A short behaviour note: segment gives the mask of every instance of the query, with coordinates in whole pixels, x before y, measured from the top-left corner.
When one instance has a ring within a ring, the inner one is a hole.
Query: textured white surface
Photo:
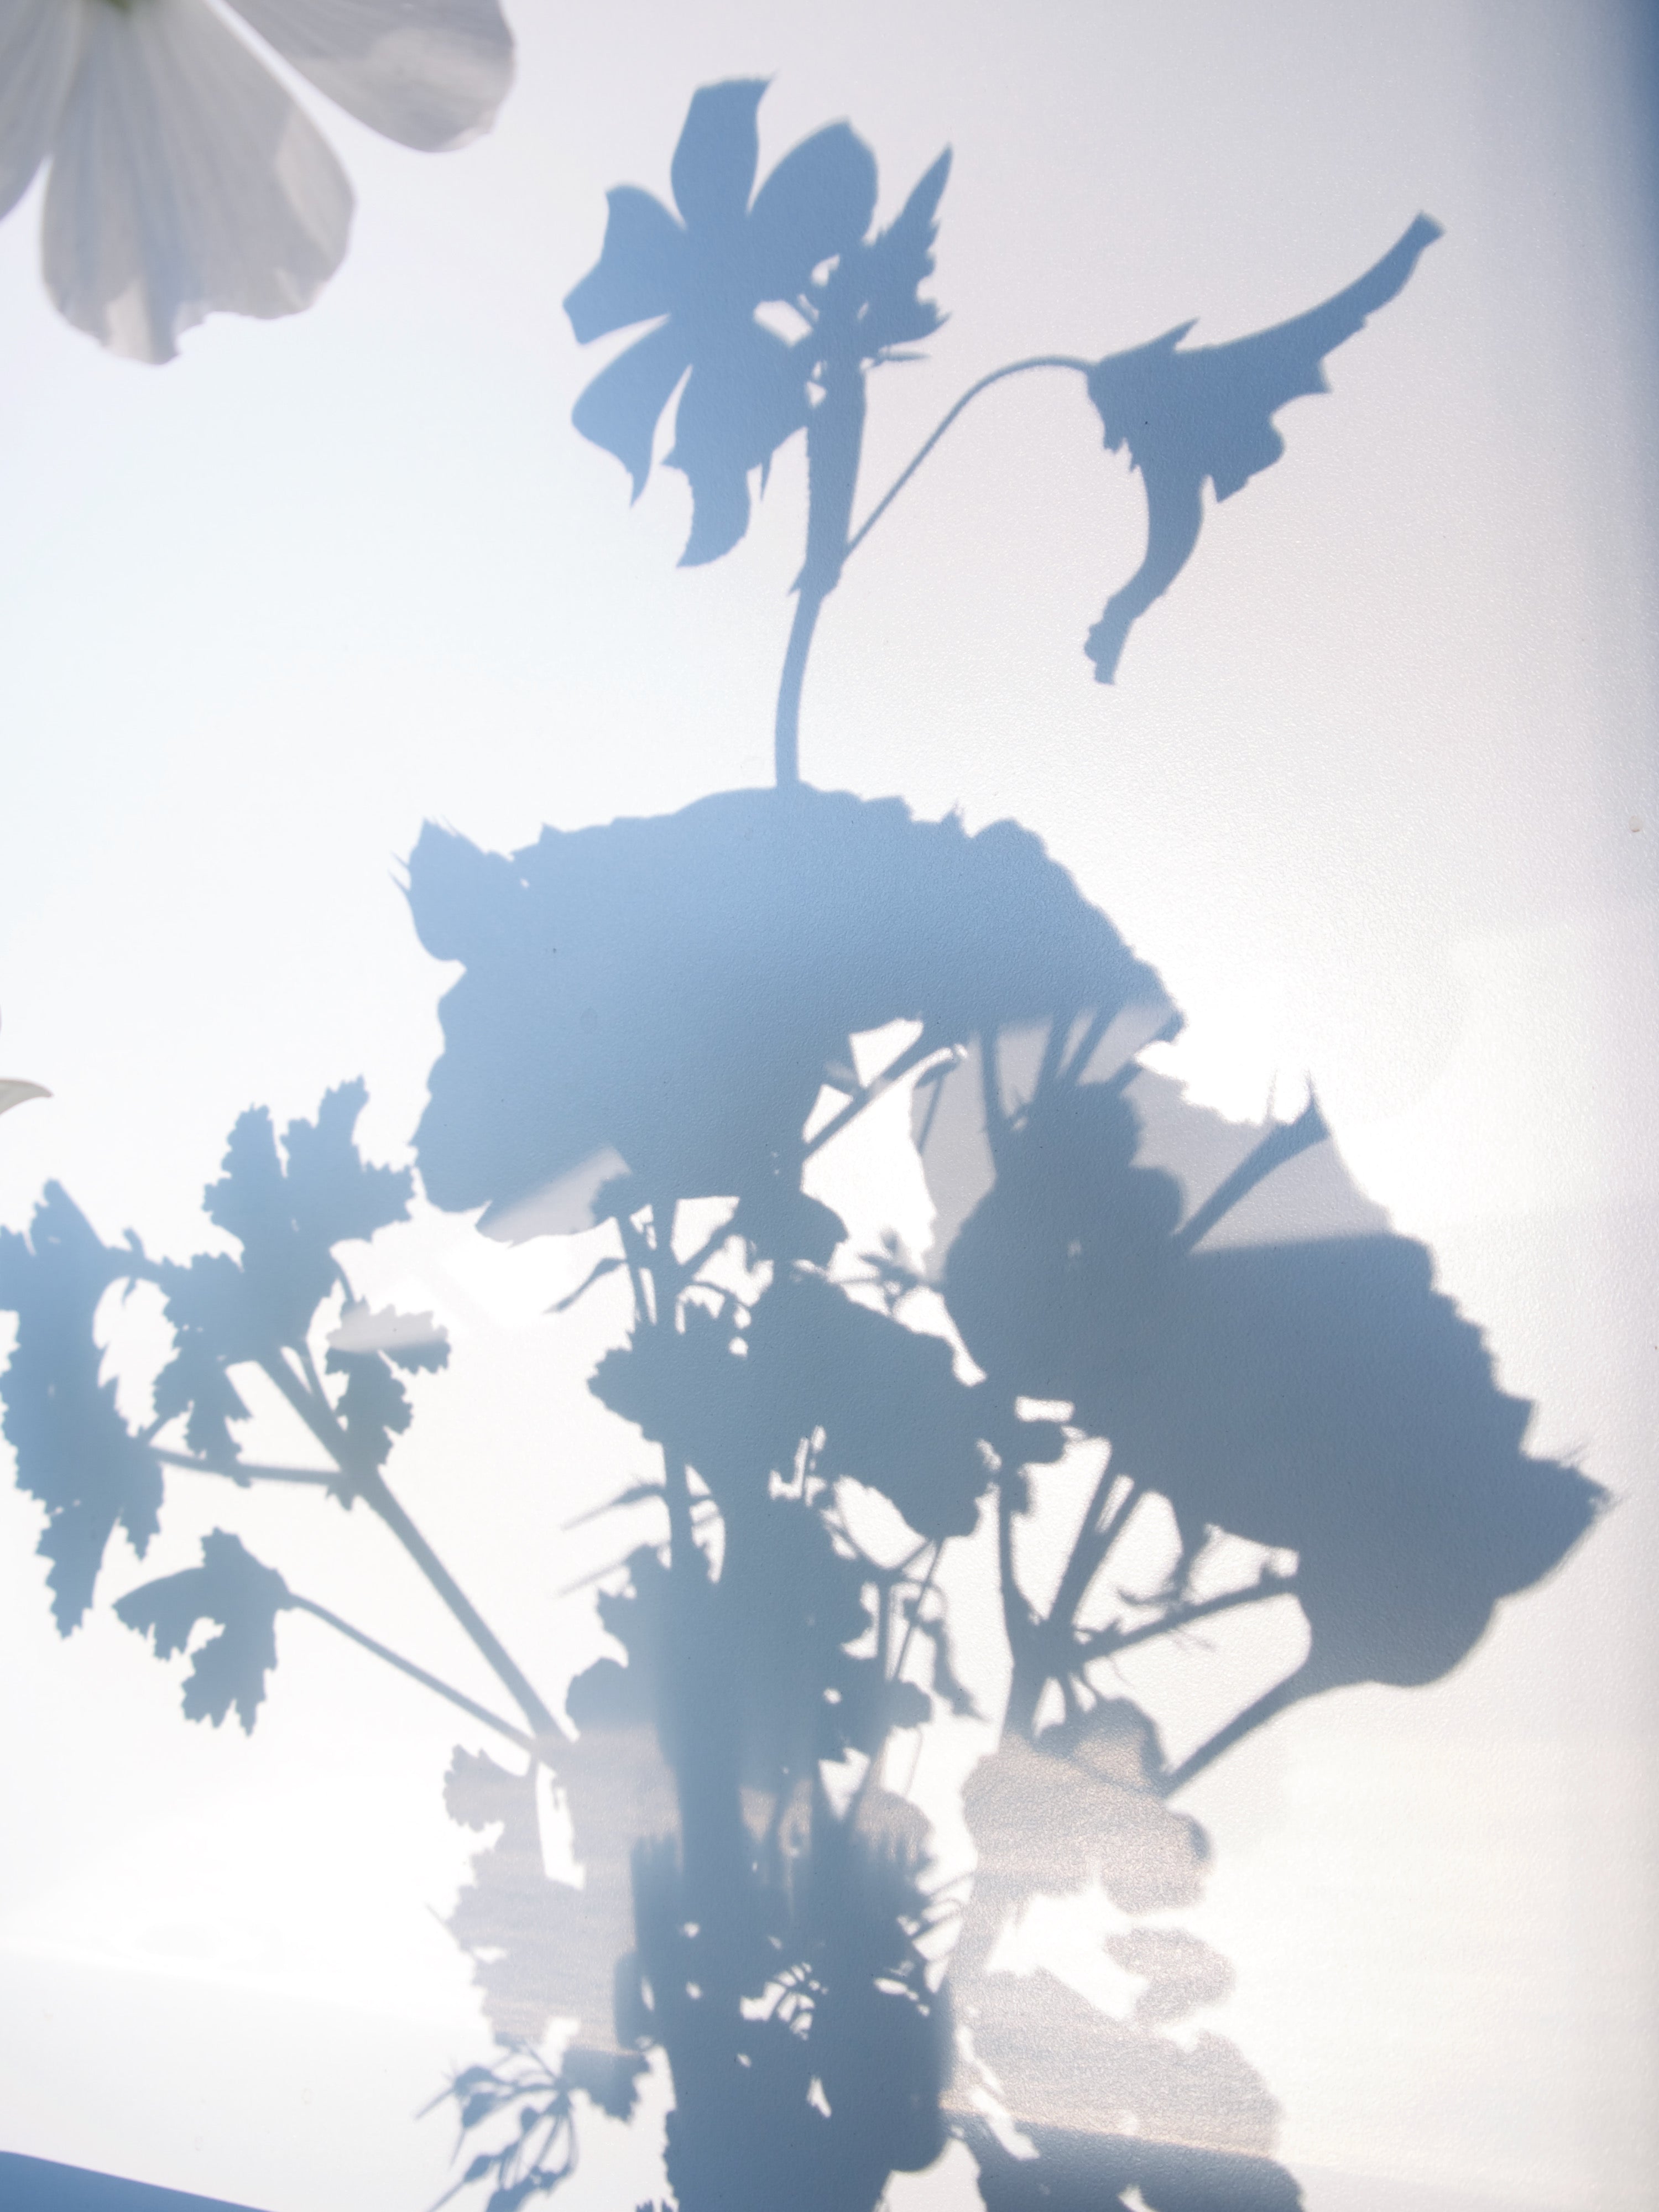
[[[1296,403],[1284,462],[1210,518],[1197,556],[1136,632],[1114,690],[1090,682],[1081,639],[1139,554],[1139,491],[1067,384],[1024,379],[985,399],[860,551],[822,624],[802,726],[806,775],[927,811],[1015,814],[1160,968],[1191,1024],[1167,1064],[1236,1114],[1311,1073],[1345,1157],[1491,1335],[1505,1387],[1537,1400],[1535,1449],[1574,1454],[1621,1502],[1553,1583],[1504,1609],[1470,1662],[1428,1692],[1340,1692],[1235,1753],[1191,1792],[1216,1869],[1194,1923],[1238,1973],[1218,2025],[1261,2069],[1285,2109],[1280,2155],[1304,2175],[1314,2212],[1638,2212],[1655,2171],[1653,1437],[1657,1431],[1651,213],[1620,17],[1513,0],[1504,10],[1396,0],[1036,10],[789,1],[533,12],[498,132],[455,164],[422,164],[345,125],[361,207],[353,252],[310,313],[280,326],[216,320],[159,375],[103,356],[49,312],[36,277],[35,198],[0,229],[0,1000],[9,1068],[52,1087],[0,1127],[0,1219],[21,1224],[41,1182],[61,1179],[107,1236],[131,1222],[164,1250],[191,1249],[225,1131],[247,1103],[284,1117],[360,1069],[371,1150],[406,1140],[435,1048],[438,972],[418,951],[391,875],[425,816],[516,845],[562,825],[672,806],[767,771],[804,486],[786,454],[749,540],[728,562],[678,574],[684,487],[659,475],[630,512],[623,471],[568,427],[591,363],[569,338],[558,301],[595,252],[605,189],[661,185],[688,94],[738,73],[775,77],[762,114],[769,156],[843,113],[878,150],[888,210],[947,139],[938,293],[952,316],[924,365],[876,380],[866,466],[872,493],[973,376],[1033,349],[1102,354],[1200,314],[1200,338],[1276,320],[1374,259],[1420,207],[1447,228],[1403,295],[1332,362],[1333,398]],[[484,2045],[446,1910],[472,1840],[444,1821],[438,1783],[457,1730],[310,1625],[286,1622],[275,1695],[252,1741],[185,1727],[169,1674],[106,1615],[60,1646],[46,1613],[33,1507],[0,1497],[0,2142],[289,2212],[391,2212],[430,2202],[443,2185],[447,2127],[410,2115]],[[422,1224],[387,1237],[375,1297],[434,1307],[457,1328],[456,1370],[422,1392],[401,1492],[507,1641],[556,1684],[595,1648],[586,1602],[558,1590],[603,1563],[614,1539],[560,1526],[616,1486],[629,1446],[582,1388],[619,1322],[605,1285],[566,1322],[542,1311],[586,1270],[580,1243],[478,1254],[463,1224]],[[469,1660],[373,1534],[301,1499],[236,1499],[235,1525],[319,1597],[469,1683]],[[179,1488],[156,1572],[183,1564],[222,1503]],[[651,2186],[596,2158],[572,2204],[632,2203]],[[970,2204],[957,2165],[895,2189],[902,2206]]]

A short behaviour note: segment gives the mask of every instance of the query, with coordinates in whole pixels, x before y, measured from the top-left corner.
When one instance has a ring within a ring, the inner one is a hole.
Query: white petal
[[[513,39],[495,0],[230,0],[248,22],[297,70],[348,112],[385,136],[423,151],[460,146],[488,128],[511,83],[514,63]]]
[[[304,308],[340,264],[353,207],[349,185],[326,143],[266,69],[201,0],[135,0],[129,8],[92,0],[82,62],[64,111],[49,179],[43,231],[47,287],[66,318],[116,352],[157,362],[172,357],[178,335],[216,309],[270,318]]]
[[[48,1097],[52,1094],[43,1086],[27,1080],[11,1079],[0,1079],[0,1115],[21,1103],[35,1098]]]
[[[77,58],[84,21],[82,0],[0,0],[0,217],[10,210],[23,193],[48,152]]]

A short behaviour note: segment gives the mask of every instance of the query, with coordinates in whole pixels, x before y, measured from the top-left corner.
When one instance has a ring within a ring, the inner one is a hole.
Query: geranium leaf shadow
[[[982,1171],[982,1188],[941,1261],[943,1293],[970,1350],[1005,1390],[1071,1401],[1078,1425],[1111,1442],[1113,1467],[1170,1502],[1189,1565],[1217,1531],[1297,1556],[1294,1586],[1313,1639],[1304,1664],[1226,1740],[1294,1699],[1347,1683],[1425,1684],[1450,1671],[1485,1633],[1495,1605],[1548,1574],[1591,1525],[1606,1495],[1577,1468],[1526,1450],[1532,1406],[1499,1389],[1483,1336],[1434,1285],[1432,1257],[1357,1190],[1314,1103],[1294,1126],[1234,1124],[1188,1102],[1177,1084],[1139,1069],[1106,1081],[1040,1082],[998,1138],[1000,1158]],[[953,1073],[933,1127],[947,1186],[984,1118],[964,1071]]]
[[[598,1602],[616,1647],[570,1686],[574,1749],[554,1753],[588,1887],[545,1988],[581,1955],[583,2049],[665,2050],[676,2087],[666,2157],[678,2201],[696,2211],[798,2197],[828,2212],[874,2206],[887,2178],[957,2128],[978,2160],[988,2206],[1098,2205],[1294,2207],[1297,2185],[1271,2158],[1273,2100],[1239,2051],[1209,2029],[1168,2033],[1226,1990],[1225,1962],[1163,1918],[1118,1938],[1111,1957],[1147,1988],[1120,2020],[1049,1975],[991,1972],[997,1931],[1035,1898],[1098,1883],[1132,1921],[1196,1900],[1208,1844],[1170,1793],[1273,1707],[1247,1706],[1209,1742],[1172,1760],[1152,1717],[1103,1684],[1110,1626],[1025,1609],[1036,1684],[1062,1686],[1066,1718],[1041,1729],[1035,1694],[965,1795],[980,1866],[951,1974],[975,2049],[1040,2155],[1010,2162],[950,2083],[943,1996],[918,1964],[929,1914],[927,1826],[869,1778],[837,1804],[825,1778],[878,1759],[892,1733],[969,1708],[928,1559],[990,1512],[1018,1523],[1053,1462],[1091,1439],[1134,1488],[1165,1499],[1179,1545],[1168,1588],[1138,1595],[1126,1633],[1144,1640],[1205,1602],[1194,1579],[1219,1531],[1282,1563],[1219,1603],[1296,1592],[1313,1645],[1277,1703],[1345,1682],[1432,1680],[1473,1647],[1498,1599],[1539,1579],[1590,1523],[1601,1493],[1577,1470],[1525,1451],[1528,1407],[1499,1390],[1483,1340],[1434,1286],[1429,1256],[1357,1191],[1315,1106],[1289,1127],[1226,1124],[1136,1059],[1181,1025],[1163,986],[1027,832],[916,820],[903,805],[804,788],[720,793],[669,817],[557,832],[503,857],[428,827],[410,859],[409,898],[423,942],[465,969],[441,1006],[445,1042],[416,1144],[428,1195],[509,1243],[611,1224],[636,1294],[633,1327],[595,1365],[595,1395],[664,1455],[663,1498],[678,1537],[638,1545]],[[803,1187],[815,1146],[883,1093],[848,1042],[896,1024],[893,1080],[915,1078],[912,1126],[937,1212],[933,1254],[914,1263],[890,1238],[860,1261],[841,1215]],[[915,1542],[896,1563],[863,1547],[856,1501],[876,1494]],[[544,1934],[550,1889],[526,1827],[511,1851]],[[911,1320],[938,1296],[984,1379],[964,1382],[952,1344]],[[682,1206],[720,1200],[700,1253],[686,1257]],[[1004,1584],[1012,1641],[1024,1597]]]
[[[0,1229],[0,1307],[18,1313],[18,1340],[4,1375],[4,1434],[15,1452],[18,1485],[45,1507],[48,1522],[37,1548],[52,1563],[48,1577],[58,1628],[65,1636],[80,1623],[89,1607],[107,1544],[119,1527],[141,1557],[158,1528],[163,1486],[160,1464],[118,1411],[114,1382],[101,1377],[102,1358],[94,1334],[94,1316],[106,1291],[131,1272],[131,1252],[105,1245],[61,1185],[48,1183],[27,1236]]]
[[[266,1677],[276,1662],[275,1618],[292,1602],[283,1577],[251,1556],[235,1536],[216,1529],[202,1540],[202,1565],[143,1585],[116,1601],[116,1617],[149,1640],[158,1657],[167,1659],[185,1650],[199,1622],[216,1623],[221,1632],[195,1650],[184,1686],[183,1710],[187,1719],[208,1719],[217,1728],[234,1707],[245,1732],[251,1733],[266,1689]]]

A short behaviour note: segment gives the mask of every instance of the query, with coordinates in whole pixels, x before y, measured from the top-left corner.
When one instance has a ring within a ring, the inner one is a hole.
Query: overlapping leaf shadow
[[[1499,1390],[1480,1334],[1434,1286],[1431,1260],[1356,1192],[1318,1114],[1249,1131],[1199,1109],[1135,1056],[1180,1024],[1162,986],[1030,835],[1006,823],[980,832],[799,784],[798,709],[812,626],[845,562],[974,395],[1027,368],[1080,374],[1106,441],[1144,475],[1148,550],[1085,645],[1101,682],[1195,546],[1206,484],[1224,501],[1280,456],[1282,407],[1323,387],[1323,359],[1403,289],[1439,228],[1420,216],[1374,268],[1309,313],[1228,345],[1182,347],[1189,326],[1099,361],[1038,356],[982,377],[854,531],[867,376],[934,332],[933,246],[948,153],[878,229],[874,155],[841,123],[805,139],[757,188],[760,82],[699,90],[670,167],[674,210],[633,186],[613,191],[600,260],[565,302],[580,343],[644,327],[582,393],[574,422],[644,486],[666,410],[694,506],[687,562],[721,558],[746,533],[753,486],[798,431],[807,447],[810,521],[777,715],[780,792],[721,793],[672,817],[560,834],[505,857],[428,829],[411,860],[410,897],[428,949],[461,963],[417,1149],[428,1197],[509,1240],[612,1226],[592,1275],[627,1274],[634,1325],[592,1377],[594,1394],[660,1452],[661,1476],[626,1498],[661,1516],[599,1601],[617,1649],[569,1687],[572,1743],[407,1518],[383,1474],[413,1409],[400,1375],[445,1364],[430,1317],[373,1312],[354,1297],[337,1249],[404,1217],[410,1184],[356,1152],[361,1085],[331,1093],[314,1124],[243,1117],[207,1210],[241,1249],[179,1266],[106,1244],[55,1186],[27,1238],[0,1231],[0,1300],[21,1315],[5,1415],[23,1484],[41,1502],[59,1627],[79,1622],[118,1528],[141,1553],[155,1529],[164,1468],[311,1486],[376,1512],[413,1553],[517,1705],[521,1729],[331,1615],[216,1530],[196,1565],[126,1593],[116,1612],[167,1658],[189,1652],[185,1714],[253,1726],[287,1612],[324,1619],[520,1746],[522,1765],[459,1751],[446,1790],[451,1815],[484,1838],[452,1918],[506,2054],[453,2085],[489,2212],[514,2212],[573,2171],[581,2104],[627,2118],[654,2051],[673,2075],[666,2171],[681,2212],[860,2212],[959,2136],[991,2212],[1123,2205],[1275,2212],[1300,2200],[1273,2151],[1274,2100],[1241,2052],[1203,2025],[1229,1970],[1170,1917],[1197,1897],[1209,1844],[1170,1798],[1188,1778],[1296,1700],[1351,1683],[1437,1680],[1590,1524],[1601,1494],[1573,1468],[1527,1453],[1529,1407]],[[978,1710],[939,1573],[946,1545],[994,1540],[1012,1682],[1000,1735],[964,1793],[977,1866],[970,1889],[945,1880],[923,1816],[886,1785],[894,1738]],[[886,1091],[914,1082],[914,1135],[939,1214],[932,1255],[854,1249],[843,1221],[807,1188],[809,1163]],[[1125,1657],[1188,1627],[1295,1611],[1306,1656],[1235,1698],[1172,1758],[1158,1711],[1122,1693]],[[1114,2014],[1048,1971],[1012,1972],[1000,1948],[1035,1901],[1101,1892],[1121,1918],[1105,1950],[1139,1994]],[[99,1302],[121,1282],[160,1291],[175,1340],[146,1429],[122,1419],[93,1340]],[[255,1366],[289,1403],[329,1464],[254,1467],[231,1431],[248,1417],[232,1370]],[[1095,1484],[1056,1583],[1032,1584],[1024,1541],[1085,1465]],[[547,1872],[548,1769],[572,1818],[582,1887]],[[899,1023],[908,1037],[870,1079],[854,1042]],[[553,2021],[576,2019],[577,2043],[553,2064],[536,2047]]]
[[[206,1208],[240,1249],[180,1265],[103,1241],[55,1186],[27,1237],[0,1232],[0,1302],[20,1315],[4,1415],[22,1484],[42,1502],[59,1627],[78,1623],[118,1527],[141,1553],[155,1529],[167,1468],[307,1486],[374,1510],[414,1552],[521,1709],[522,1729],[376,1644],[215,1531],[195,1565],[126,1593],[115,1610],[164,1657],[188,1652],[185,1715],[253,1726],[286,1613],[313,1613],[496,1729],[528,1761],[457,1753],[447,1808],[484,1838],[453,1917],[505,2053],[453,2085],[475,2180],[507,2212],[571,2172],[583,2105],[626,2118],[655,2051],[673,2075],[666,2171],[682,2212],[801,2203],[852,2212],[961,2136],[993,2212],[1141,2200],[1156,2212],[1296,2203],[1295,2182],[1271,2160],[1277,2107],[1245,2057],[1202,2021],[1229,1985],[1226,1965],[1171,1919],[1198,1896],[1209,1845],[1170,1796],[1201,1767],[1296,1699],[1359,1680],[1422,1684],[1459,1662],[1503,1600],[1540,1579],[1592,1522],[1601,1493],[1575,1469],[1527,1453],[1529,1407],[1499,1390],[1480,1334],[1434,1286],[1431,1258],[1356,1190],[1317,1111],[1250,1129],[1200,1109],[1136,1056],[1180,1024],[1161,982],[1026,831],[916,821],[902,804],[796,789],[719,794],[671,817],[558,833],[506,857],[428,829],[410,860],[410,902],[428,949],[460,963],[416,1149],[428,1195],[508,1240],[611,1225],[593,1277],[626,1271],[634,1324],[591,1378],[599,1399],[659,1450],[661,1474],[618,1502],[659,1515],[599,1601],[617,1649],[569,1686],[570,1741],[409,1522],[383,1472],[412,1407],[398,1371],[442,1367],[447,1347],[430,1316],[374,1312],[353,1295],[339,1249],[405,1216],[411,1181],[359,1155],[360,1084],[331,1092],[313,1123],[243,1115]],[[946,1545],[994,1540],[1012,1680],[999,1742],[969,1778],[963,1809],[978,1859],[970,1888],[945,1880],[926,1819],[888,1785],[894,1738],[979,1712],[939,1570]],[[1123,1662],[1158,1639],[1264,1608],[1299,1612],[1307,1651],[1273,1683],[1232,1693],[1224,1646],[1217,1724],[1171,1759],[1157,1708],[1124,1695]],[[932,1254],[860,1250],[808,1184],[810,1163],[879,1098],[903,1084],[937,1218]],[[999,1954],[1035,1900],[1103,1893],[1120,1918],[1105,1952],[1139,1993],[1121,2014]],[[174,1340],[148,1426],[122,1418],[93,1336],[100,1301],[123,1282],[161,1293]],[[252,1366],[283,1392],[330,1464],[273,1468],[243,1456],[236,1373]],[[1095,1484],[1056,1582],[1031,1585],[1024,1545],[1083,1467]],[[548,1769],[568,1807],[583,1886],[547,1872]],[[578,2040],[555,2066],[536,2047],[552,2022],[576,2020]],[[858,1073],[878,1031],[891,1057]]]
[[[451,992],[417,1154],[428,1194],[508,1239],[611,1223],[636,1298],[634,1330],[592,1377],[599,1398],[662,1449],[665,1539],[637,1548],[603,1616],[626,1653],[577,1680],[568,1705],[582,1738],[558,1764],[593,1900],[587,1938],[542,1946],[529,2014],[497,2011],[504,2032],[579,2013],[584,2066],[664,2050],[675,2081],[667,2173],[681,2207],[874,2206],[890,2173],[927,2164],[952,2127],[973,2149],[988,2206],[1108,2204],[1133,2185],[1158,2212],[1298,2201],[1271,2152],[1275,2106],[1243,2056],[1212,2033],[1168,2033],[1225,1991],[1225,1966],[1165,1918],[1196,1894],[1208,1845],[1170,1791],[1285,1704],[1346,1682],[1433,1680],[1472,1648],[1499,1601],[1547,1573],[1592,1521],[1601,1492],[1576,1470],[1525,1452],[1529,1407],[1499,1391],[1480,1335],[1433,1286],[1431,1260],[1356,1192],[1317,1114],[1249,1131],[1195,1108],[1133,1056],[1180,1024],[1162,986],[1027,832],[915,821],[902,805],[801,789],[720,794],[670,817],[557,833],[508,858],[428,829],[411,860],[410,898],[422,941],[466,971]],[[882,1785],[891,1735],[971,1705],[935,1577],[941,1546],[997,1521],[1014,1685],[1001,1745],[974,1776],[965,1808],[980,1860],[970,1901],[939,1885],[924,1820]],[[1119,1694],[1114,1658],[1201,1617],[1294,1601],[1309,1625],[1306,1661],[1171,1765],[1156,1718]],[[842,1222],[802,1188],[807,1161],[886,1088],[915,1078],[914,1128],[939,1212],[934,1260],[852,1250]],[[1131,1921],[1111,1956],[1146,1985],[1131,2017],[1113,2019],[1051,1976],[1000,1971],[996,1943],[1031,1899],[1097,1884]],[[1019,1583],[1019,1537],[1057,1461],[1092,1448],[1104,1465],[1057,1591],[1040,1607]],[[491,1931],[484,1981],[511,1979],[512,1820],[462,1911]],[[1176,1531],[1160,1589],[1116,1588],[1114,1547],[1159,1499]],[[532,2070],[471,2081],[476,2118],[558,2095]],[[852,1040],[900,1021],[913,1026],[885,1069],[861,1082]],[[912,1542],[882,1554],[857,1507],[872,1492],[901,1516]],[[501,2205],[553,2172],[480,2153]],[[921,1316],[930,1278],[981,1378]],[[605,1946],[615,1946],[610,2021],[594,2018]],[[727,1202],[688,1251],[690,1200]]]

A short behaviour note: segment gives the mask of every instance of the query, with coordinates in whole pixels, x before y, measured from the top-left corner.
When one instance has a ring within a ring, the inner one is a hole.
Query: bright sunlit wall
[[[1137,630],[1110,690],[1091,682],[1082,637],[1139,556],[1143,509],[1070,380],[988,394],[850,568],[824,616],[803,732],[805,772],[824,786],[902,793],[925,813],[1035,829],[1184,1006],[1189,1028],[1164,1064],[1238,1115],[1310,1079],[1358,1180],[1490,1333],[1504,1386],[1540,1403],[1534,1448],[1576,1457],[1621,1501],[1617,1514],[1544,1589],[1504,1612],[1474,1657],[1426,1692],[1342,1692],[1289,1717],[1193,1790],[1218,1846],[1202,1932],[1235,1962],[1225,2023],[1285,2107],[1281,2151],[1317,2212],[1601,2212],[1647,2203],[1654,2158],[1655,703],[1649,89],[1621,10],[1401,6],[706,7],[533,13],[517,26],[521,76],[495,135],[442,161],[420,161],[330,115],[360,198],[345,266],[313,310],[282,324],[215,320],[160,373],[120,362],[60,323],[35,277],[39,191],[0,230],[0,917],[5,1066],[56,1094],[0,1128],[0,1218],[21,1224],[43,1182],[62,1180],[107,1237],[131,1221],[158,1249],[199,1243],[199,1191],[237,1113],[307,1114],[331,1082],[362,1072],[377,1157],[404,1158],[449,980],[416,945],[396,877],[424,817],[499,848],[769,775],[769,726],[805,495],[798,447],[781,457],[749,539],[729,561],[677,570],[690,502],[660,472],[631,511],[623,472],[568,427],[592,362],[559,302],[592,263],[605,191],[622,177],[657,190],[695,86],[768,74],[763,159],[846,114],[883,162],[884,213],[945,144],[938,292],[951,319],[925,362],[877,380],[866,483],[896,473],[949,403],[982,369],[1036,349],[1096,356],[1202,316],[1198,336],[1231,337],[1297,311],[1371,263],[1420,208],[1446,228],[1408,289],[1284,417],[1287,459],[1210,520],[1197,559]],[[477,1840],[444,1820],[439,1784],[462,1734],[398,1684],[296,1632],[252,1741],[183,1727],[168,1673],[105,1614],[67,1645],[52,1636],[22,1499],[0,1504],[13,1814],[0,1877],[0,1972],[9,2034],[0,2142],[290,2212],[428,2203],[446,2185],[447,2124],[410,2116],[485,2041],[465,1962],[428,1909],[444,1911]],[[493,1596],[509,1639],[572,1668],[598,1648],[586,1601],[556,1594],[605,1561],[605,1535],[560,1524],[629,1473],[581,1386],[616,1323],[595,1298],[543,1355],[544,1308],[585,1271],[580,1249],[482,1253],[465,1223],[420,1220],[388,1247],[383,1281],[458,1340],[456,1371],[396,1472],[465,1580]],[[389,1641],[421,1595],[365,1530],[316,1526],[282,1501],[257,1504],[320,1595],[367,1585]],[[152,1571],[185,1564],[218,1501],[179,1492]],[[620,2142],[572,2186],[572,2204],[635,2202]],[[894,2203],[972,2203],[963,2177],[908,2182]],[[550,1422],[581,1496],[542,1479]]]

